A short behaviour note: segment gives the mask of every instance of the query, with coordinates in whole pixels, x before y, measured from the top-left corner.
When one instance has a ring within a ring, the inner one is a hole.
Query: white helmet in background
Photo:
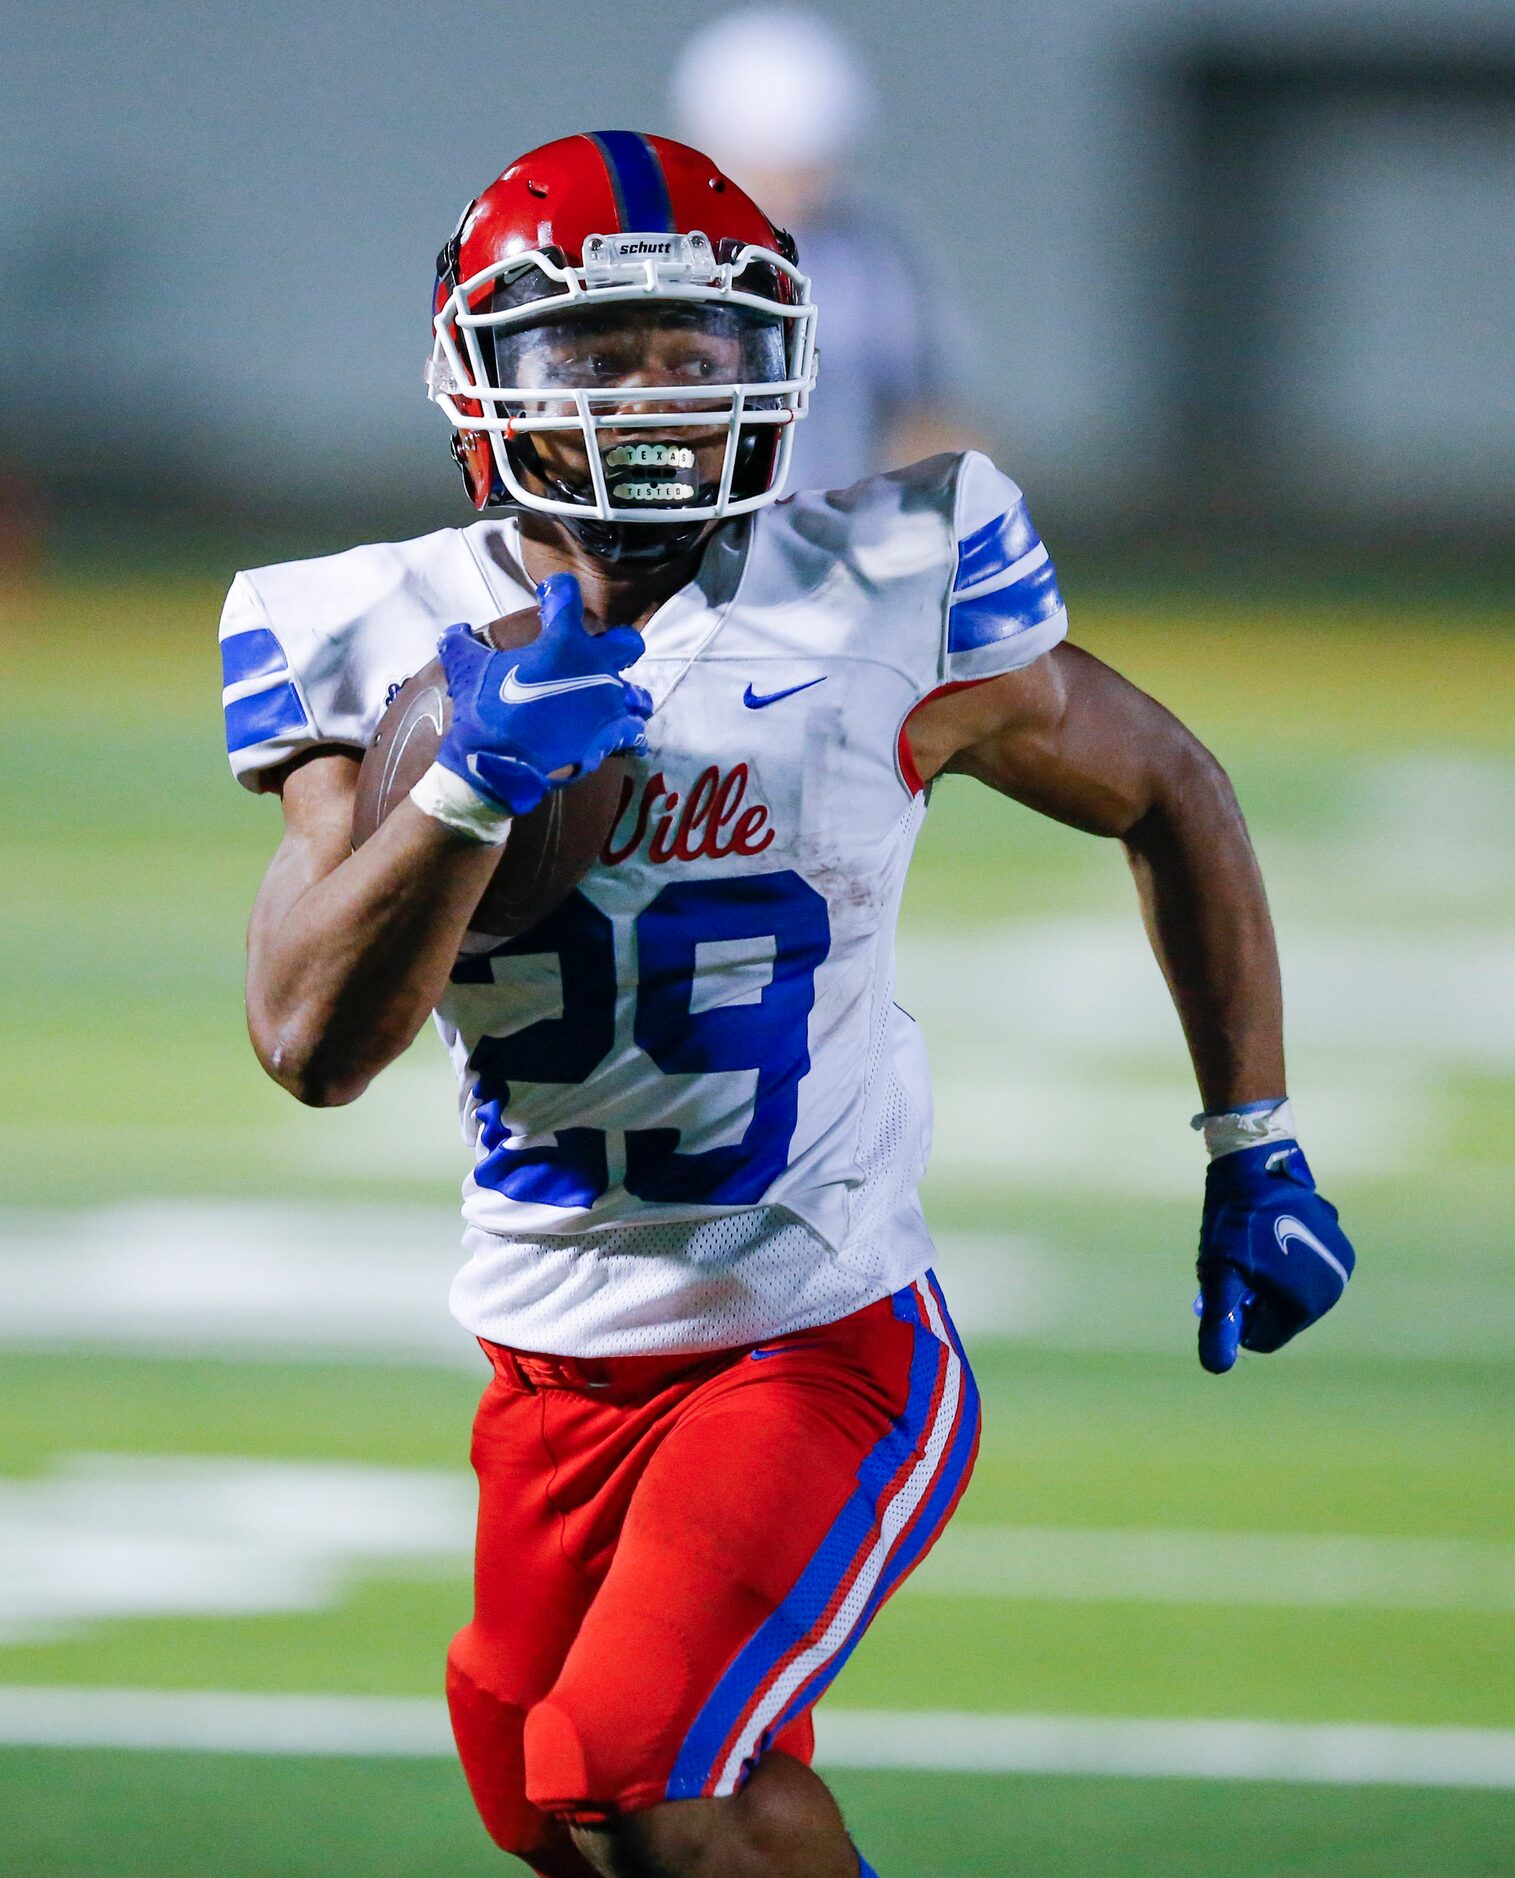
[[[828,21],[809,11],[781,5],[758,5],[722,15],[691,37],[674,75],[674,101],[692,140],[738,173],[749,168],[796,168],[831,164],[845,155],[865,127],[875,103],[872,85],[852,46]]]

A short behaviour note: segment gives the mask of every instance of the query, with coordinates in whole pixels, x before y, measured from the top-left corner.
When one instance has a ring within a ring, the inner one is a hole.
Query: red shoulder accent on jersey
[[[1003,674],[992,674],[984,678],[948,683],[934,690],[912,707],[900,727],[897,742],[897,761],[900,775],[913,796],[920,794],[925,786],[917,770],[908,740],[909,723],[917,712],[939,699],[992,681]]]

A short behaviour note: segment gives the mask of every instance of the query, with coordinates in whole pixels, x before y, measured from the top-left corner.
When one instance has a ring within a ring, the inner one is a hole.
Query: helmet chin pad
[[[692,551],[709,523],[701,521],[664,525],[606,522],[590,517],[582,519],[560,515],[553,518],[596,559],[612,564],[654,564],[676,559]]]

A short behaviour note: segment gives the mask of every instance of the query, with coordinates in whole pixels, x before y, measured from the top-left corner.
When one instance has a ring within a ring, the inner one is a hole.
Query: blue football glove
[[[538,638],[523,647],[499,652],[480,642],[465,623],[450,626],[438,646],[452,704],[451,720],[436,759],[492,802],[516,816],[530,813],[549,791],[595,769],[609,754],[643,748],[651,699],[619,674],[643,654],[644,643],[638,631],[621,625],[592,636],[583,625],[583,599],[575,576],[560,573],[552,575],[536,589],[542,624]]]
[[[1355,1263],[1354,1249],[1338,1225],[1336,1208],[1317,1193],[1307,1162],[1297,1143],[1276,1141],[1219,1155],[1208,1168],[1197,1272],[1200,1280],[1198,1345],[1200,1362],[1210,1373],[1223,1374],[1234,1365],[1240,1347],[1259,1352],[1273,1352],[1328,1311],[1342,1295]]]

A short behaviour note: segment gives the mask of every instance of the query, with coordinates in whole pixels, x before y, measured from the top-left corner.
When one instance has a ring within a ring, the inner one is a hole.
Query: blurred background
[[[1515,468],[1515,21],[1482,0],[1092,0],[937,8],[837,0],[812,11],[429,5],[16,4],[0,12],[0,854],[0,1864],[13,1878],[458,1874],[504,1869],[474,1822],[437,1708],[444,1643],[468,1612],[466,1431],[481,1365],[445,1313],[462,1164],[447,1070],[430,1036],[348,1111],[303,1112],[259,1075],[241,1029],[241,931],[278,819],[232,785],[220,746],[214,623],[234,569],[471,520],[422,378],[434,254],[468,199],[519,151],[572,130],[618,124],[703,140],[794,228],[819,301],[822,374],[799,475],[833,483],[935,449],[981,442],[1024,486],[1060,566],[1076,636],[1188,718],[1233,771],[1269,876],[1289,992],[1291,1083],[1307,1149],[1363,1260],[1347,1303],[1298,1347],[1215,1382],[1192,1359],[1191,1269],[1202,1167],[1189,1072],[1118,854],[951,780],[935,794],[904,919],[900,997],[923,1021],[939,1089],[928,1211],[987,1397],[985,1455],[958,1522],[837,1685],[821,1750],[871,1860],[890,1873],[1387,1878],[1507,1873],[1515,1834],[1515,1176],[1515,766],[1510,513]]]

